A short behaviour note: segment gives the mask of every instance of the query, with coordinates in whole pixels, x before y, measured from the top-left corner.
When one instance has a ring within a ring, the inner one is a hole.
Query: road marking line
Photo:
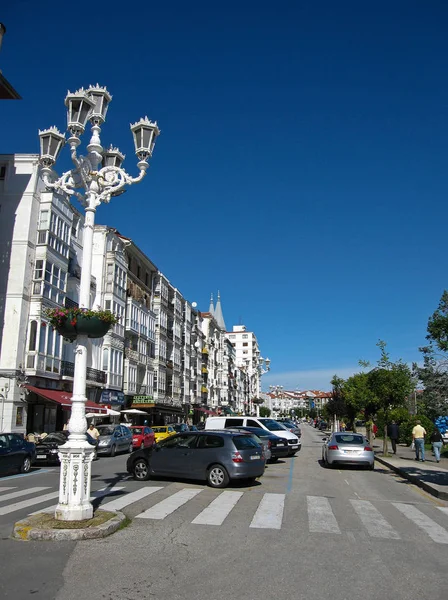
[[[11,486],[7,487],[0,487],[0,493],[4,492],[8,490],[17,489],[17,487],[15,486]],[[0,500],[1,502],[1,497]]]
[[[393,505],[409,519],[415,523],[419,528],[426,532],[432,540],[438,543],[448,544],[448,532],[434,521],[428,517],[414,506],[409,504],[393,503]]]
[[[252,528],[281,529],[284,508],[285,494],[265,493],[257,509],[250,525],[251,529]]]
[[[126,488],[122,487],[105,487],[93,492],[92,492],[90,497],[90,501],[106,496],[114,492],[120,491]],[[57,507],[57,504],[39,510],[29,514],[32,515],[44,512],[49,513],[54,512]]]
[[[348,481],[346,479],[344,480],[347,485],[350,485]]]
[[[340,534],[341,532],[331,507],[329,500],[325,497],[307,496],[307,505],[309,524],[309,531],[316,533],[333,533]]]
[[[137,516],[137,518],[159,519],[163,519],[170,514],[179,508],[202,491],[202,490],[187,489],[187,488],[176,493],[155,505]]]
[[[379,538],[400,539],[400,536],[385,519],[377,509],[369,501],[357,500],[350,500],[355,510],[371,537]]]
[[[437,508],[444,513],[448,515],[448,507],[446,507],[438,506]]]
[[[109,510],[119,510],[141,499],[164,488],[162,487],[145,487],[124,495],[118,498],[101,504],[101,508]]]
[[[0,509],[0,515],[4,515],[38,504],[51,500],[59,495],[59,492],[54,492],[29,499],[28,500],[9,505]]]
[[[29,488],[22,490],[20,490],[6,494],[0,496],[0,502],[4,502],[22,496],[24,496],[50,489],[50,486],[40,487]],[[15,489],[13,488],[6,488],[9,489]]]
[[[221,525],[225,519],[243,495],[243,492],[225,491],[212,501],[210,505],[201,512],[192,522],[194,524]]]

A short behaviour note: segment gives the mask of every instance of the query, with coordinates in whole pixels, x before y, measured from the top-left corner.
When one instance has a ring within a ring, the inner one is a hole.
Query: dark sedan
[[[66,443],[69,433],[68,431],[52,432],[36,443],[36,462],[38,463],[59,464],[59,458],[58,451],[60,446]],[[87,440],[91,445],[96,447],[97,443],[91,436],[87,435]],[[95,453],[94,459],[96,459],[96,451]]]
[[[266,441],[271,454],[271,456],[268,462],[276,462],[280,458],[287,457],[289,453],[287,441],[263,429],[255,427],[248,426],[246,427],[240,427],[234,428],[240,430],[247,431],[254,434],[263,441]]]
[[[2,433],[0,436],[0,474],[2,475],[15,470],[25,473],[30,471],[31,465],[34,461],[36,456],[35,444],[27,441],[21,435],[14,433]]]
[[[226,487],[232,479],[245,479],[251,482],[263,475],[265,467],[265,459],[262,448],[249,432],[240,432],[225,430],[206,430],[208,431],[189,432],[173,435],[157,444],[151,448],[138,450],[132,453],[127,462],[127,469],[136,480],[145,481],[152,477],[163,476],[185,479],[206,480],[211,487],[218,488]]]

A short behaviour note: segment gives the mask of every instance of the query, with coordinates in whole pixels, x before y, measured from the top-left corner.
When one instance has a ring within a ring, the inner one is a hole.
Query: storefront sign
[[[124,405],[125,397],[124,399],[124,394],[122,391],[110,390],[103,390],[101,395],[100,402],[102,404],[120,405]]]
[[[140,396],[134,396],[132,399],[132,404],[135,405],[143,405],[154,404],[154,401],[153,396],[147,395],[144,395]]]

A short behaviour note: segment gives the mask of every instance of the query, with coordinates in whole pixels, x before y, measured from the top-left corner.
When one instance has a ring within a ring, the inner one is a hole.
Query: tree
[[[267,407],[261,406],[259,410],[260,417],[270,417],[271,415],[271,410]]]
[[[380,349],[381,355],[376,367],[367,373],[367,384],[368,388],[372,394],[372,404],[376,406],[378,410],[383,410],[384,419],[383,454],[387,454],[387,427],[391,409],[402,406],[406,403],[406,399],[414,389],[414,380],[410,368],[400,360],[392,363],[386,350],[386,343],[380,340],[377,345]]]
[[[418,409],[432,419],[448,413],[448,292],[444,290],[438,307],[428,321],[426,338],[429,342],[429,345],[419,348],[423,355],[423,368],[413,363],[413,371],[416,378],[422,383],[424,388],[423,393],[419,395]]]

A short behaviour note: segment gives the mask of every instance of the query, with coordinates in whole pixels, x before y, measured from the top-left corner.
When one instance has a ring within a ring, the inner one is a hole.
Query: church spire
[[[220,296],[220,292],[218,291],[217,301],[214,314],[216,320],[218,325],[222,330],[226,331],[226,326],[224,320],[221,304]]]
[[[213,316],[215,313],[213,298],[213,293],[212,293],[210,298],[209,313],[211,313]]]

